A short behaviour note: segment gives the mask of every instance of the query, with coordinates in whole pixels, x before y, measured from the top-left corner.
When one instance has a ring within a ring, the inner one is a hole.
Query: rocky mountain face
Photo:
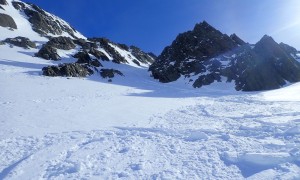
[[[36,49],[35,56],[45,60],[69,62],[42,68],[43,75],[50,76],[65,76],[84,77],[96,73],[105,78],[111,79],[116,75],[123,76],[123,73],[117,70],[118,64],[124,64],[130,66],[147,68],[152,63],[156,57],[151,53],[146,53],[134,46],[129,46],[122,44],[115,43],[105,38],[87,38],[81,34],[63,20],[45,11],[36,5],[27,3],[17,0],[0,0],[0,31],[3,32],[0,36],[0,44],[14,46],[22,47],[26,49]],[[103,62],[107,62],[105,64],[109,67],[105,67]]]
[[[154,78],[164,83],[175,81],[182,77],[195,88],[199,88],[205,85],[209,85],[215,82],[235,82],[235,90],[250,91],[269,90],[279,88],[289,82],[296,82],[300,81],[300,63],[296,60],[297,54],[297,50],[283,43],[279,44],[275,42],[270,36],[264,36],[259,42],[254,45],[247,44],[235,34],[229,36],[220,32],[211,26],[206,21],[196,25],[194,30],[180,34],[171,45],[165,48],[162,53],[153,64],[149,68]]]
[[[300,81],[300,74],[299,53],[295,48],[283,43],[278,44],[270,36],[264,36],[256,45],[251,45],[245,42],[235,34],[229,36],[219,31],[210,25],[205,21],[196,25],[193,30],[178,35],[171,45],[165,48],[160,56],[156,57],[153,53],[147,53],[136,47],[112,42],[108,39],[99,37],[87,38],[77,31],[65,21],[45,11],[39,7],[33,4],[29,4],[18,0],[0,0],[0,45],[7,45],[13,48],[14,46],[21,47],[25,49],[34,50],[34,56],[42,61],[47,60],[53,62],[53,65],[44,68],[40,71],[46,76],[63,76],[84,77],[93,74],[97,74],[110,81],[117,76],[127,76],[120,67],[148,68],[154,78],[164,83],[172,82],[182,78],[189,84],[196,88],[211,84],[215,82],[234,82],[236,90],[249,91],[254,91],[274,89],[279,88],[290,82],[296,82]]]

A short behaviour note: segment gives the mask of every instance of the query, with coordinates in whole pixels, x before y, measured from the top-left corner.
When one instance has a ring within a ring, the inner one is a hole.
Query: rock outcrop
[[[77,31],[64,21],[49,13],[48,13],[42,9],[37,6],[33,4],[20,2],[21,1],[13,1],[12,4],[14,8],[24,13],[28,18],[28,20],[32,25],[33,30],[43,36],[48,36],[49,34],[56,35],[62,35],[64,32],[68,34],[73,38],[77,38],[76,33]]]
[[[53,77],[57,76],[74,77],[85,77],[92,74],[94,72],[87,67],[87,66],[76,63],[67,63],[65,64],[61,64],[57,66],[51,66],[45,67],[42,69],[43,73],[43,75],[47,76],[51,76]]]
[[[6,14],[0,13],[0,26],[5,27],[11,28],[13,29],[17,29],[17,26],[13,18],[10,16]]]
[[[61,36],[59,37],[54,37],[50,38],[50,39],[47,43],[48,46],[51,46],[58,49],[66,50],[70,50],[75,48],[76,46],[74,42],[70,37],[65,37]]]
[[[38,57],[48,60],[54,60],[56,61],[61,59],[62,58],[58,55],[57,50],[57,49],[53,47],[46,44],[44,45],[43,45],[41,49],[38,51],[39,52],[34,55],[37,57]]]
[[[19,37],[21,36],[14,38],[8,38],[3,41],[4,42],[15,46],[22,47],[26,49],[32,48],[36,48],[36,44],[28,39],[29,38],[23,37]]]
[[[68,50],[74,49],[76,46],[71,38],[67,37],[52,37],[54,38],[50,38],[50,40],[45,44],[42,47],[35,55],[38,57],[40,57],[47,60],[56,60],[56,61],[61,59],[57,52],[57,49]]]
[[[0,0],[0,5],[7,5],[7,1],[5,0]]]
[[[123,73],[117,70],[113,69],[101,69],[100,71],[100,75],[104,78],[108,78],[110,79],[115,77],[115,75],[123,76]]]

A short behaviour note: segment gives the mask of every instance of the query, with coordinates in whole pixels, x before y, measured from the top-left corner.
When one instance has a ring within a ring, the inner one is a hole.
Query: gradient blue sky
[[[255,43],[265,34],[271,35],[277,42],[286,42],[300,50],[300,0],[61,0],[57,1],[51,0],[25,0],[25,2],[31,2],[56,15],[62,18],[68,22],[79,31],[88,37],[107,37],[113,41],[130,45],[135,45],[146,51],[151,51],[158,55],[163,49],[163,48],[171,43],[179,33],[184,32],[193,28],[195,24],[205,20],[210,24],[224,33],[230,34],[235,33],[248,42]]]

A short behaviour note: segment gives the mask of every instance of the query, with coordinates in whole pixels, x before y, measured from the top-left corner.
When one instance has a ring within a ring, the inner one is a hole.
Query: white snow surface
[[[25,50],[17,47],[11,48],[7,45],[1,45],[0,50],[0,161],[0,179],[300,179],[300,96],[299,92],[300,84],[294,84],[279,90],[248,93],[234,91],[233,84],[217,83],[197,90],[185,85],[184,78],[175,83],[162,84],[151,78],[146,68],[132,66],[125,64],[117,65],[110,62],[103,62],[104,66],[118,67],[125,76],[115,77],[111,83],[97,75],[85,78],[45,77],[41,75],[41,68],[48,65],[60,63],[33,57],[36,49]],[[72,54],[72,51],[60,52],[62,54]]]

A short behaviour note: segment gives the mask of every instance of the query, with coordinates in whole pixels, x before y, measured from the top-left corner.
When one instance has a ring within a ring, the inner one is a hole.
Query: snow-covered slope
[[[26,42],[31,42],[37,48],[33,55],[49,60],[63,60],[68,63],[78,63],[77,68],[83,66],[91,72],[96,73],[109,70],[108,66],[115,66],[111,63],[123,63],[131,66],[144,68],[149,66],[153,62],[155,58],[152,54],[143,52],[142,50],[136,47],[132,46],[129,47],[123,44],[114,43],[107,39],[103,38],[92,38],[88,40],[80,33],[73,28],[66,22],[58,17],[47,12],[33,4],[29,4],[16,0],[5,0],[0,9],[0,41],[0,45],[4,43],[9,44],[12,46],[19,46],[27,48],[26,43],[19,37],[27,38]],[[44,75],[55,76],[67,76],[69,75],[64,73],[54,74],[44,73]],[[100,61],[107,61],[111,62],[107,67],[103,67]],[[16,27],[12,26],[5,26],[15,23]],[[114,71],[118,69],[116,65]],[[79,51],[81,54],[77,55]]]
[[[198,90],[186,85],[186,79],[180,78],[175,82],[163,84],[153,79],[148,71],[149,56],[137,48],[115,43],[103,38],[81,39],[66,35],[70,38],[45,38],[31,29],[32,25],[27,22],[23,13],[12,8],[10,0],[7,5],[1,5],[15,19],[17,26],[27,32],[22,34],[21,29],[12,30],[0,27],[1,39],[18,36],[25,36],[36,44],[37,48],[28,47],[24,48],[12,44],[33,45],[25,39],[23,43],[16,39],[17,43],[13,40],[0,46],[0,179],[223,179],[300,179],[300,105],[299,82],[275,91],[246,93],[234,91],[234,83],[217,82]],[[91,68],[88,63],[95,63],[95,58],[103,67],[95,67],[93,75],[85,77],[53,77],[43,76],[42,68],[50,66],[55,67],[62,63],[89,60],[84,64]],[[46,60],[35,56],[45,44],[51,45],[59,57],[59,61]],[[116,76],[111,82],[99,76],[104,68],[118,70],[125,76]],[[24,28],[19,22],[25,22]]]
[[[6,45],[0,47],[1,54],[0,63],[0,165],[0,179],[153,179],[296,179],[300,178],[300,152],[299,141],[300,135],[299,92],[300,83],[278,90],[260,93],[242,93],[232,90],[234,84],[220,83],[198,89],[185,86],[183,82],[164,84],[158,83],[150,77],[146,69],[123,64],[119,65],[106,62],[110,65],[119,66],[121,71],[127,74],[126,78],[118,77],[111,84],[95,75],[86,78],[48,77],[41,76],[40,68],[55,63],[30,56],[35,53],[35,49],[11,48]]]

